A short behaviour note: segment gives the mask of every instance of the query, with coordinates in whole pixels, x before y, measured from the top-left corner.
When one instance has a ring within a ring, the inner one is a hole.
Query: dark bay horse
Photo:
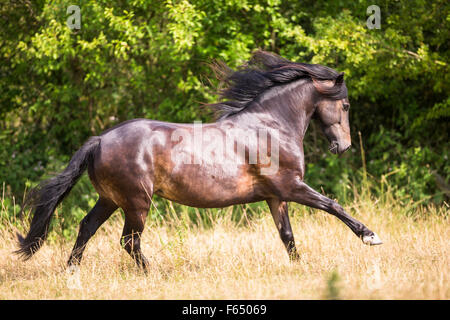
[[[121,240],[123,246],[141,268],[147,268],[148,262],[140,248],[140,239],[153,194],[185,205],[202,208],[222,207],[266,200],[281,238],[291,259],[299,259],[288,215],[288,202],[292,201],[328,212],[343,221],[365,244],[374,245],[382,243],[376,234],[351,216],[337,203],[309,187],[304,181],[305,170],[303,141],[310,119],[317,118],[330,144],[330,152],[340,154],[350,148],[349,105],[343,74],[325,66],[292,62],[269,52],[256,51],[249,62],[236,71],[218,63],[215,67],[216,72],[226,85],[220,94],[223,101],[211,106],[222,112],[217,122],[205,124],[179,124],[143,119],[136,119],[122,123],[97,136],[91,137],[74,155],[65,170],[57,176],[43,182],[30,193],[25,202],[34,211],[29,233],[24,237],[18,235],[20,247],[17,252],[27,260],[40,248],[47,235],[51,218],[56,207],[69,192],[86,169],[99,197],[96,204],[81,222],[78,236],[68,262],[69,266],[79,265],[86,243],[117,208],[122,208],[125,214],[125,223]]]

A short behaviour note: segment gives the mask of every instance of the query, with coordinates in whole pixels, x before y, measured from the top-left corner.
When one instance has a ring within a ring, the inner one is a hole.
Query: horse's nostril
[[[339,145],[337,141],[333,141],[330,145],[329,150],[334,154],[338,154],[339,152]]]

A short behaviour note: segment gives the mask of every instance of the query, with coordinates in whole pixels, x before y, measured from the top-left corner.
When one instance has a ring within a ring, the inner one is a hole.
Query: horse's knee
[[[292,231],[286,230],[280,230],[280,236],[282,240],[284,243],[288,243],[294,241],[294,237]]]
[[[337,203],[336,201],[332,200],[331,199],[327,207],[329,207],[332,214],[337,215],[335,214],[340,214],[344,212],[346,212],[345,211],[342,206]]]

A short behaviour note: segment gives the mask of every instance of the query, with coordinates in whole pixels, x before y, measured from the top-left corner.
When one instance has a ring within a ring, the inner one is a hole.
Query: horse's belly
[[[208,208],[221,207],[242,203],[254,202],[262,200],[262,197],[258,194],[253,177],[248,173],[244,165],[233,169],[229,168],[189,164],[178,170],[174,170],[156,185],[154,189],[155,194],[168,199],[188,206]]]
[[[176,195],[172,194],[167,196],[164,192],[158,191],[160,192],[156,192],[157,195],[180,204],[193,207],[202,208],[221,208],[230,206],[238,204],[242,204],[256,202],[261,201],[266,199],[259,196],[254,196],[236,197],[236,196],[217,199],[206,198],[196,194],[191,194],[191,196],[181,195]]]

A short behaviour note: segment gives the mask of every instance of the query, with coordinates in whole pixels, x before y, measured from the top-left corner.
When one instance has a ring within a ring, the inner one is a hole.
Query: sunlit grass
[[[256,211],[237,220],[232,217],[233,212],[230,208],[202,213],[210,215],[206,222],[192,223],[186,207],[158,207],[160,211],[169,211],[162,223],[149,218],[143,237],[143,250],[151,263],[149,272],[145,274],[139,271],[119,243],[123,222],[121,215],[117,213],[101,228],[88,244],[79,273],[70,276],[65,270],[65,264],[74,243],[59,235],[55,227],[49,240],[31,260],[24,262],[11,253],[16,249],[15,231],[22,226],[20,221],[11,221],[3,216],[0,231],[0,299],[326,299],[450,299],[450,231],[448,207],[423,207],[364,197],[345,207],[349,212],[378,234],[384,242],[382,246],[367,247],[338,219],[324,212],[311,210],[296,204],[290,206],[291,221],[301,258],[300,262],[290,262],[267,209],[263,207],[250,210]]]

